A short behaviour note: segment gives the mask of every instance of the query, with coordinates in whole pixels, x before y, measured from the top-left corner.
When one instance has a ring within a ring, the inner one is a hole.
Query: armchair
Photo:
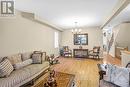
[[[92,56],[93,58],[97,58],[97,56],[99,60],[100,48],[100,46],[96,46],[92,48],[94,49],[89,51],[89,55],[87,56]]]

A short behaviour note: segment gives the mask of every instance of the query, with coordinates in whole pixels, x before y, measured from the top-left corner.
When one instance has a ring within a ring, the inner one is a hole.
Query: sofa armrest
[[[89,50],[88,53],[93,53],[93,50]]]
[[[103,70],[101,66],[101,64],[97,64],[99,70],[98,74],[99,72],[99,80],[102,80],[104,75],[106,75],[106,71]]]
[[[130,61],[126,66],[126,68],[130,68]],[[129,73],[129,86],[130,84],[130,71]]]
[[[129,87],[130,85],[130,71],[129,73]]]

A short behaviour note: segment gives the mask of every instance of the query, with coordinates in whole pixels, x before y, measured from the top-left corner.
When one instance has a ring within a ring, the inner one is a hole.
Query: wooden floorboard
[[[103,63],[106,63],[115,64],[119,66],[121,66],[121,60],[119,58],[115,58],[107,54],[105,54],[103,59]]]
[[[56,71],[67,73],[74,74],[75,76],[75,80],[77,87],[99,87],[99,78],[97,64],[100,63],[110,63],[118,65],[120,65],[120,60],[116,58],[113,58],[109,55],[105,55],[103,58],[103,60],[86,59],[68,58],[59,58],[60,64],[57,64],[53,66],[53,69]]]

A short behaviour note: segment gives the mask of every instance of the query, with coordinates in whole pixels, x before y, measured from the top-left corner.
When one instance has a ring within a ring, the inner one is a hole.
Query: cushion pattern
[[[32,53],[30,52],[26,53],[22,53],[21,55],[22,61],[24,61],[31,58]]]
[[[14,64],[14,69],[19,69],[28,65],[32,64],[32,59],[27,59],[29,60],[26,60],[22,62]]]
[[[38,51],[34,51],[34,53],[41,53],[42,55],[42,61],[45,61],[46,59],[46,52]]]
[[[14,69],[12,65],[8,59],[4,59],[0,64],[0,77],[8,77]]]
[[[34,64],[41,64],[42,62],[42,53],[33,53],[32,55],[32,59]]]
[[[115,84],[121,87],[129,87],[129,77],[130,69],[128,68],[120,67],[115,65],[107,64],[106,76],[105,74],[104,79],[104,80]]]
[[[21,58],[21,54],[17,54],[15,55],[9,56],[8,58],[12,65],[16,64],[17,63],[22,62]]]
[[[98,49],[93,49],[93,52],[98,52]]]

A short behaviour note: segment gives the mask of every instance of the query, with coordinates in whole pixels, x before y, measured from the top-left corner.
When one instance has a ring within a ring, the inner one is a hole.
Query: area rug
[[[71,86],[73,83],[75,75],[71,74],[64,73],[60,72],[55,72],[55,79],[57,83],[57,87],[71,87]],[[48,75],[47,77],[46,77],[34,86],[32,87],[44,87],[44,85],[46,82],[48,78],[49,74]]]

